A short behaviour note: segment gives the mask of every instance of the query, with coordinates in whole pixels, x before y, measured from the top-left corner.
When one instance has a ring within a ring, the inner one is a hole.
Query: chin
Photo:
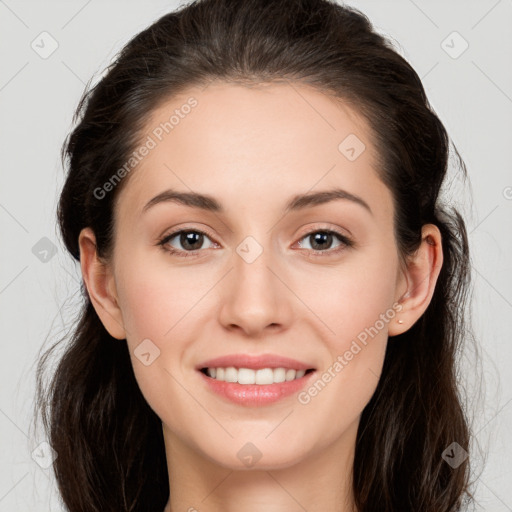
[[[227,469],[240,471],[241,470],[250,470],[257,471],[278,470],[292,467],[304,461],[308,455],[304,452],[298,453],[294,446],[290,446],[285,450],[276,451],[275,446],[262,446],[252,442],[242,443],[238,449],[238,443],[236,443],[237,449],[234,448],[236,442],[232,442],[231,446],[222,448],[220,453],[206,453],[205,455],[214,463]]]

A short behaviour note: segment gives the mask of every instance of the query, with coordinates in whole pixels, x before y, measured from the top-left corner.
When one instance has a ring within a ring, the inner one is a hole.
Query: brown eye
[[[215,245],[207,234],[199,230],[180,230],[165,236],[159,243],[164,249],[174,254],[185,256],[188,256],[187,252],[200,251],[203,247],[206,240],[211,244],[205,248],[213,247]]]
[[[204,234],[197,232],[186,232],[184,231],[179,234],[179,242],[185,250],[196,250],[201,248],[203,244],[204,240]]]
[[[345,236],[331,230],[319,230],[309,233],[299,241],[299,246],[317,252],[337,252],[342,249],[353,245],[352,241]],[[339,244],[332,249],[333,244],[338,240]],[[302,241],[306,239],[306,243]]]

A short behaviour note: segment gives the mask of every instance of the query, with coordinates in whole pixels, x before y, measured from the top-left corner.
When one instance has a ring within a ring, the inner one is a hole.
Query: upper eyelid
[[[183,232],[193,232],[200,233],[207,236],[214,244],[220,244],[216,240],[214,236],[205,229],[201,228],[185,227],[186,228],[181,228],[164,236],[159,239],[159,243],[163,245]],[[327,232],[331,233],[340,237],[342,242],[344,242],[344,239],[348,241],[352,244],[354,243],[351,236],[344,234],[337,230],[332,228],[328,228],[316,227],[318,228],[313,228],[308,231],[300,236],[297,241],[300,241],[309,236],[315,233],[320,232]],[[185,251],[192,253],[196,251]],[[201,252],[201,249],[196,250]],[[323,252],[329,252],[328,250]]]
[[[177,230],[163,236],[159,238],[159,243],[167,242],[183,232],[194,232],[203,234],[207,236],[211,239],[217,243],[219,243],[215,241],[215,237],[206,230],[202,228],[181,228]],[[191,252],[193,251],[188,251]]]

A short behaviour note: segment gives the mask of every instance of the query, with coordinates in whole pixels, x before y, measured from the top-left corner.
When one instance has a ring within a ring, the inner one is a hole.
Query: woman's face
[[[152,115],[137,153],[139,162],[118,198],[115,213],[115,245],[110,268],[135,375],[146,400],[162,420],[166,442],[227,467],[283,468],[336,447],[353,445],[360,414],[375,391],[381,371],[387,340],[399,316],[399,300],[405,290],[394,237],[392,196],[375,171],[376,152],[370,142],[368,127],[355,112],[313,89],[298,84],[252,87],[215,83],[204,89],[192,88],[160,106]],[[205,366],[249,368],[240,372],[216,370],[216,377],[271,382],[293,377],[293,373],[278,369],[315,369],[297,380],[271,384],[224,383],[200,372]],[[189,204],[172,198],[174,193],[191,194]],[[189,235],[168,236],[185,229]],[[210,360],[225,357],[229,359],[208,364]],[[250,357],[269,356],[265,361]]]

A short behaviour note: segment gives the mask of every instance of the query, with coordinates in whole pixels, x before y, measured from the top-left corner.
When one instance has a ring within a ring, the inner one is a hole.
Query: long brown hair
[[[141,131],[154,107],[190,86],[205,85],[215,80],[242,83],[285,81],[305,83],[351,104],[368,120],[379,159],[380,177],[392,193],[395,209],[395,234],[400,255],[403,259],[419,248],[422,225],[433,222],[441,230],[444,261],[431,302],[422,317],[406,332],[389,340],[382,374],[376,390],[361,417],[355,451],[353,489],[360,512],[453,512],[470,502],[468,457],[455,467],[442,455],[453,442],[469,451],[470,433],[456,375],[457,357],[469,332],[465,315],[470,279],[468,240],[464,219],[456,209],[443,204],[439,193],[447,172],[451,145],[446,130],[428,101],[419,76],[386,38],[376,32],[365,15],[355,9],[326,0],[198,0],[168,14],[131,39],[109,67],[104,77],[83,95],[75,114],[76,126],[64,144],[62,157],[67,173],[58,208],[58,220],[65,245],[72,256],[79,261],[78,235],[88,225],[95,233],[99,255],[108,255],[112,247],[113,205],[125,182],[101,199],[94,192],[113,176],[138,144]],[[84,302],[77,324],[49,382],[45,383],[45,370],[55,347],[50,348],[39,361],[37,411],[41,416],[51,444],[58,454],[53,466],[62,498],[69,511],[162,511],[170,496],[161,422],[144,399],[135,380],[126,343],[110,338],[82,287]],[[467,179],[465,165],[454,147],[461,179]]]

